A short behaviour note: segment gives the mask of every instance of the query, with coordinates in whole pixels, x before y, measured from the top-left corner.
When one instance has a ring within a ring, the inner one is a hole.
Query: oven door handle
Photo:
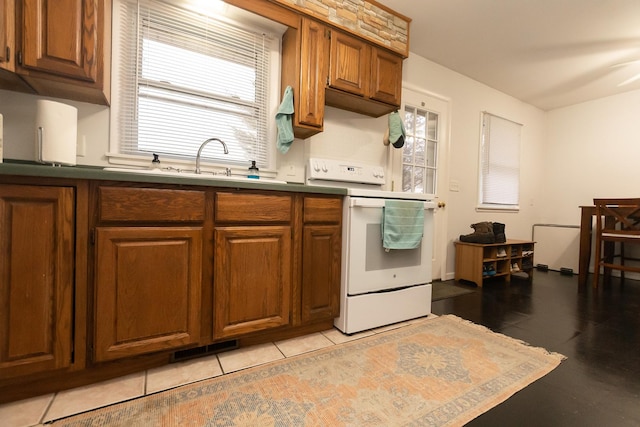
[[[377,208],[383,208],[385,205],[385,199],[361,198],[357,198],[351,197],[349,201],[349,207]]]
[[[376,208],[383,208],[385,205],[385,199],[377,198],[365,198],[349,197],[349,207]],[[432,209],[436,206],[434,202],[429,200],[424,202],[424,210]]]

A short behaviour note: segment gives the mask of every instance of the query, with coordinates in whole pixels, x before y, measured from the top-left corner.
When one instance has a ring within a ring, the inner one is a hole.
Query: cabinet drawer
[[[341,221],[342,213],[342,198],[310,197],[304,197],[303,217],[305,223],[322,222],[329,222],[338,223]]]
[[[226,193],[222,192],[216,194],[215,211],[215,218],[217,222],[228,222],[232,223],[249,222],[290,222],[292,218],[292,196],[282,195],[248,194],[234,193]]]
[[[198,222],[204,221],[205,215],[205,193],[198,191],[164,189],[144,188],[109,187],[100,187],[98,193],[99,221],[155,222],[189,221]]]

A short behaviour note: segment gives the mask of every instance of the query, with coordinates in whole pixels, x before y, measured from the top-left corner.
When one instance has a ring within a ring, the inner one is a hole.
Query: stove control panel
[[[358,163],[354,162],[330,159],[310,158],[307,164],[307,180],[319,180],[341,182],[349,182],[378,185],[383,185],[385,182],[385,172],[383,167]]]

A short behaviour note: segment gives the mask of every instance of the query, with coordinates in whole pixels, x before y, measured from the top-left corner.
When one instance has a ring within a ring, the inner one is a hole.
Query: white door
[[[403,87],[401,113],[404,118],[406,137],[404,146],[400,149],[392,149],[391,163],[393,189],[397,191],[420,192],[433,196],[439,202],[434,217],[434,237],[432,279],[445,279],[446,270],[447,236],[446,229],[447,225],[446,202],[448,175],[447,160],[449,141],[449,100],[416,88]]]

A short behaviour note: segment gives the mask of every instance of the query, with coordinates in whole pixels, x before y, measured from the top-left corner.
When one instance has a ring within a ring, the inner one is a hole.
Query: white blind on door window
[[[497,205],[507,207],[516,207],[519,203],[519,194],[520,138],[522,125],[506,119],[487,113],[482,113],[482,122],[481,165],[481,190],[480,201],[482,205]]]
[[[254,159],[260,165],[268,165],[268,147],[267,122],[270,52],[279,42],[263,32],[250,31],[242,27],[161,1],[135,0],[121,0],[119,10],[123,31],[113,36],[120,37],[120,80],[116,86],[119,90],[118,145],[120,154],[143,155],[150,158],[151,153],[159,153],[161,157],[193,159],[201,143],[208,138],[215,137],[222,139],[229,148],[229,155],[224,155],[221,144],[209,143],[202,153],[203,161],[210,160],[243,165]]]

